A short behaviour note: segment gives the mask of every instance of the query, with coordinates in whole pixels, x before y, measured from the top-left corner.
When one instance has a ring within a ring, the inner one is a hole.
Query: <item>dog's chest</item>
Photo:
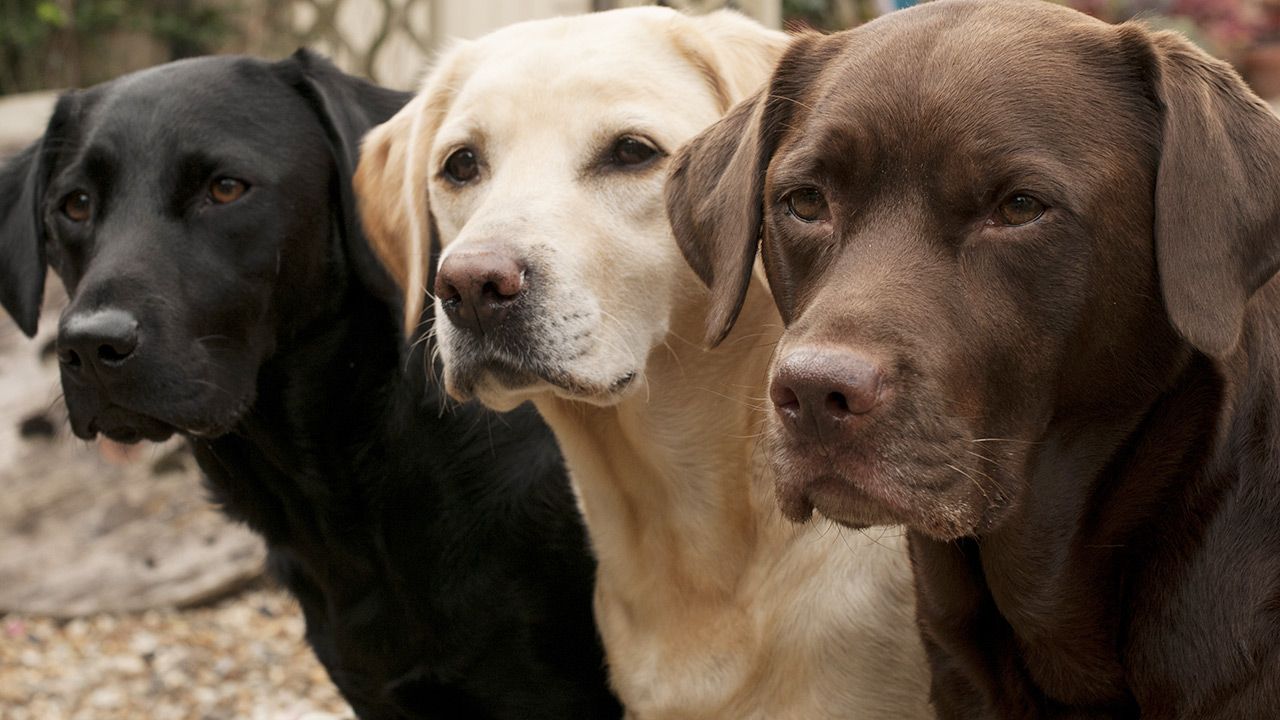
[[[932,650],[934,668],[943,667],[965,679],[949,691],[956,696],[946,705],[956,708],[973,703],[977,697],[1000,717],[1045,717],[1068,711],[1100,712],[1106,717],[1129,718],[1134,707],[1120,658],[1113,590],[1091,583],[1066,583],[1032,575],[994,570],[980,555],[977,545],[971,541],[946,545],[913,538],[912,550],[917,564],[921,619],[938,648]]]

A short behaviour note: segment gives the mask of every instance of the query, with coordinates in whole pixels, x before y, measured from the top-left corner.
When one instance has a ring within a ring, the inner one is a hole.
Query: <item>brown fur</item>
[[[676,165],[668,191],[669,211],[685,256],[714,293],[707,335],[715,341],[732,326],[758,245],[786,328],[774,359],[813,347],[872,358],[884,373],[884,401],[824,442],[771,422],[771,456],[783,512],[800,521],[816,509],[846,524],[904,522],[911,528],[922,625],[933,665],[935,701],[943,718],[1225,718],[1270,716],[1280,704],[1280,622],[1272,609],[1280,588],[1280,427],[1274,419],[1280,369],[1280,309],[1272,276],[1280,263],[1280,122],[1229,68],[1175,35],[1131,25],[1109,26],[1049,3],[945,0],[883,18],[856,31],[798,41],[781,61],[767,90],[692,142]],[[806,223],[787,213],[786,196],[799,187],[816,187],[829,207],[829,219]],[[998,208],[1018,193],[1032,194],[1048,209],[1035,221],[1015,226],[998,219]]]

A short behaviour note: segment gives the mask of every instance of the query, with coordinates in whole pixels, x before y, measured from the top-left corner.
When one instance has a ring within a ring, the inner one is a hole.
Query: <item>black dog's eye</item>
[[[74,191],[64,198],[61,205],[61,211],[71,222],[82,223],[88,221],[92,215],[92,198],[84,191]]]
[[[610,155],[610,163],[616,166],[630,167],[643,165],[648,163],[660,153],[657,149],[645,142],[635,137],[625,136],[616,141],[612,148]]]
[[[454,152],[445,160],[443,172],[447,179],[456,184],[464,184],[476,178],[479,170],[478,159],[474,151],[468,148],[463,148]]]
[[[802,222],[811,223],[827,220],[829,216],[829,211],[827,203],[821,192],[817,189],[812,187],[806,187],[792,191],[785,196],[785,200],[789,214]]]
[[[1021,192],[1008,196],[998,207],[992,222],[999,225],[1014,226],[1026,225],[1039,219],[1046,210],[1045,205],[1032,196]]]
[[[241,198],[249,188],[248,184],[243,181],[233,178],[224,177],[214,180],[210,187],[209,196],[215,204],[229,204]]]

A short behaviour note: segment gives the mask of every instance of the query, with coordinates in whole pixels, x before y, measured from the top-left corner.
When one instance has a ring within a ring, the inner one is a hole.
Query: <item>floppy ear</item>
[[[1160,282],[1167,311],[1175,328],[1196,348],[1213,357],[1230,354],[1239,340],[1245,308],[1253,294],[1275,274],[1280,263],[1280,120],[1244,83],[1230,66],[1210,57],[1174,33],[1156,33],[1149,36],[1156,55],[1155,91],[1163,110],[1163,129],[1155,194],[1155,246]]]
[[[47,180],[46,160],[42,140],[36,142],[8,161],[0,171],[0,303],[29,338],[36,333],[47,270],[45,262],[45,232],[40,210]]]
[[[274,66],[275,72],[307,101],[325,131],[336,172],[334,195],[337,201],[338,221],[347,258],[361,282],[380,296],[398,303],[398,292],[375,257],[365,237],[358,213],[352,181],[361,140],[364,134],[396,113],[411,98],[409,94],[385,89],[341,71],[326,59],[304,48]]]
[[[404,293],[404,329],[407,336],[415,335],[423,311],[432,273],[432,260],[438,248],[434,219],[429,209],[427,180],[431,177],[430,153],[434,138],[456,92],[458,69],[466,44],[461,42],[447,49],[425,81],[419,94],[388,121],[371,131],[364,140],[354,182],[366,231],[376,254]]]
[[[677,47],[689,62],[699,69],[718,99],[721,113],[725,113],[735,104],[760,89],[770,75],[778,59],[786,48],[790,39],[785,33],[767,28],[755,21],[733,10],[721,10],[698,16],[677,15],[679,22],[673,26],[673,39]]]
[[[718,345],[731,331],[744,301],[758,247],[762,215],[763,167],[759,126],[764,104],[760,95],[738,105],[725,117],[695,138],[678,154],[665,188],[668,215],[677,243],[688,263],[711,291],[711,304],[706,323],[706,342],[712,346]]]
[[[812,64],[823,60],[812,52],[823,40],[823,36],[807,35],[798,37],[785,52],[767,87],[732,109],[726,116],[693,139],[677,156],[666,186],[667,211],[675,237],[686,260],[711,291],[711,305],[706,324],[706,340],[712,346],[718,345],[732,329],[745,298],[762,232],[765,174],[782,133],[800,105],[798,100],[812,75]]]

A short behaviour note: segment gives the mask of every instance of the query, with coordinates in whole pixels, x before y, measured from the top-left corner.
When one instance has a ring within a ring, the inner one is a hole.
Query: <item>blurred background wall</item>
[[[646,0],[170,0],[0,0],[0,94],[88,85],[139,68],[177,58],[213,52],[242,52],[281,57],[303,43],[333,56],[345,68],[395,87],[412,88],[432,50],[452,37],[470,38],[514,21],[642,4]],[[1280,95],[1280,0],[1066,0],[1067,4],[1113,22],[1140,15],[1151,23],[1183,30],[1210,51],[1235,63],[1270,96]],[[776,28],[806,26],[827,30],[847,28],[913,2],[909,0],[672,0],[662,3],[700,12],[728,5],[737,8]]]
[[[278,57],[305,43],[333,57],[342,67],[395,87],[412,88],[432,50],[451,38],[473,38],[495,28],[518,21],[649,3],[637,0],[237,0],[0,0],[0,94],[90,85],[128,71],[179,58],[216,52],[238,52]],[[772,26],[782,27],[782,0],[744,0],[732,4]],[[723,0],[686,0],[667,4],[695,11],[705,11],[728,4]]]

